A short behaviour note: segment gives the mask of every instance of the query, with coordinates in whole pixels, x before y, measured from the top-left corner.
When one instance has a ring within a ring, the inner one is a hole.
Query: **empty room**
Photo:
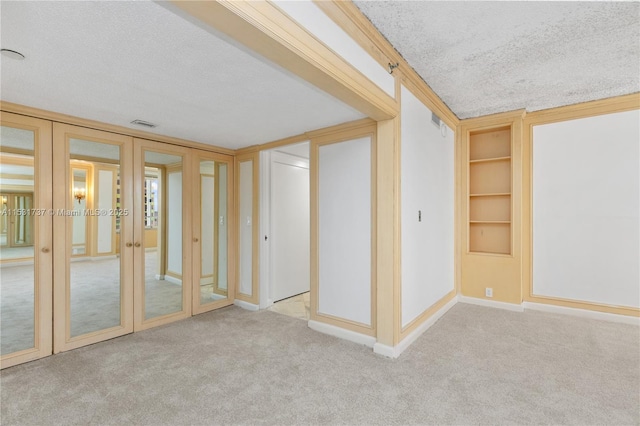
[[[91,424],[640,424],[640,2],[234,1],[145,1],[0,2],[0,423],[4,425]]]

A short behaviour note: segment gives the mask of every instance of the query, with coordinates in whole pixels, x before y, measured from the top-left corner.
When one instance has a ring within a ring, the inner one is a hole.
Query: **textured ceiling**
[[[640,2],[449,2],[407,1],[354,1],[358,7],[460,119],[525,108],[532,111],[632,93],[640,91]]]
[[[221,38],[154,2],[60,2],[22,2],[0,1],[2,47],[22,52],[27,59],[19,61],[0,56],[0,96],[2,100],[142,130],[148,130],[128,124],[136,118],[159,124],[151,132],[231,148],[238,148],[270,141],[361,118],[362,114],[323,92],[227,42]]]

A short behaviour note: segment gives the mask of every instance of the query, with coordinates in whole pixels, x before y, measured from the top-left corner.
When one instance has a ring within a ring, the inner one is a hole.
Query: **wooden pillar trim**
[[[398,105],[396,101],[330,49],[318,40],[273,4],[266,2],[244,2],[223,0],[210,2],[172,1],[169,7],[174,12],[187,15],[230,37],[248,48],[344,102],[375,120],[387,120],[398,114]]]

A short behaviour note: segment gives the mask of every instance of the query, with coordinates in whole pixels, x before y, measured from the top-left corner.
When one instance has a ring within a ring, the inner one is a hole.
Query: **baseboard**
[[[254,304],[244,301],[237,299],[234,300],[234,305],[250,311],[258,311],[259,309],[259,305]]]
[[[400,354],[396,352],[396,348],[391,346],[386,345],[379,343],[376,342],[373,347],[373,352],[388,358],[397,358]]]
[[[459,301],[454,296],[452,299],[420,324],[417,328],[410,333],[394,347],[378,343],[375,343],[373,349],[374,353],[390,358],[397,358],[413,343],[425,332],[432,326],[449,310]]]
[[[182,285],[182,280],[171,276],[169,275],[164,275],[164,280],[171,283],[178,285]]]
[[[523,302],[523,306],[525,310],[531,310],[575,316],[612,322],[630,324],[640,326],[640,317],[636,317],[625,315],[616,314],[569,307],[531,302]]]
[[[398,356],[425,332],[431,327],[449,310],[459,301],[454,296],[453,298],[428,318],[414,330],[410,333],[402,340],[399,343],[396,347],[396,352],[398,352]]]
[[[522,305],[496,301],[489,300],[476,298],[460,295],[458,295],[458,302],[500,309],[512,311],[517,312],[524,312],[524,309]]]
[[[336,337],[373,348],[375,343],[375,337],[366,335],[321,322],[309,320],[308,325],[311,329],[318,332]]]

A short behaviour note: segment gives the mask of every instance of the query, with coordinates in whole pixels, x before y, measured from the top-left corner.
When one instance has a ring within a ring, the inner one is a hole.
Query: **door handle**
[[[199,240],[198,238],[193,238],[193,242],[197,243]]]
[[[134,245],[130,242],[127,242],[126,245],[126,247],[131,247]]]
[[[49,253],[50,251],[50,249],[46,247],[45,247],[41,249],[41,252],[44,253]]]
[[[135,247],[139,247],[142,245],[138,242],[135,242]]]

